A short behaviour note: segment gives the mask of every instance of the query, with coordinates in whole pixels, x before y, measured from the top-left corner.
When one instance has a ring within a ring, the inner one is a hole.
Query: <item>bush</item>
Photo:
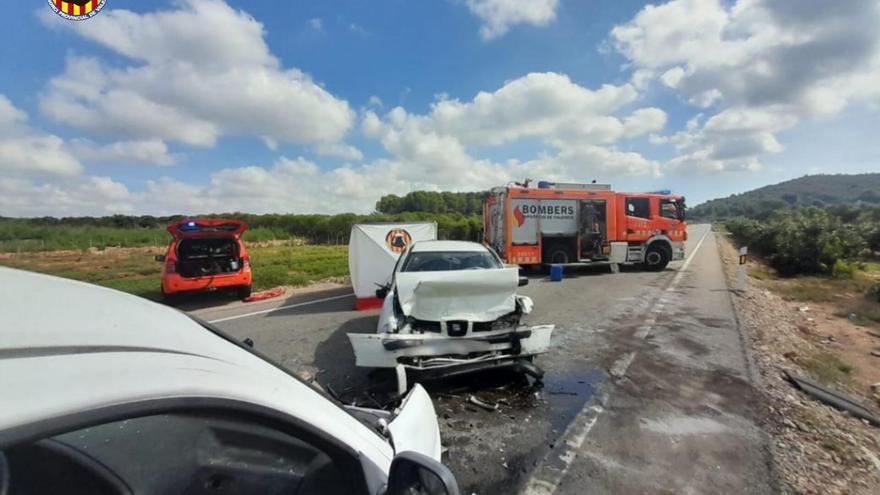
[[[880,303],[880,282],[877,282],[867,291],[866,296],[868,300]]]
[[[783,210],[763,221],[746,218],[734,218],[724,224],[737,241],[765,257],[781,276],[791,276],[802,274],[829,274],[846,278],[852,276],[855,269],[844,261],[858,257],[867,248],[867,242],[861,235],[864,231],[861,226],[844,223],[824,209],[812,207],[798,210]]]
[[[832,275],[836,278],[847,279],[851,279],[854,275],[857,270],[857,268],[855,264],[848,263],[842,260],[838,259],[835,263],[832,269]]]

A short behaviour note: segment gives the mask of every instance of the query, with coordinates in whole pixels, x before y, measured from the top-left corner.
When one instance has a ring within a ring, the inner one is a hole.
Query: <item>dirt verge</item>
[[[857,369],[848,363],[848,353],[856,353],[862,356],[867,352],[856,339],[842,330],[847,321],[833,315],[828,308],[787,301],[772,291],[751,280],[746,293],[734,294],[733,299],[743,334],[751,350],[756,370],[756,385],[764,399],[765,427],[774,444],[774,466],[785,493],[824,494],[880,494],[880,430],[852,416],[822,404],[794,388],[784,375],[786,371],[821,382],[849,395],[876,413],[878,409],[877,397],[866,392],[866,383],[880,371],[880,359],[859,361]],[[719,235],[719,247],[730,286],[736,275],[738,253],[731,243]]]

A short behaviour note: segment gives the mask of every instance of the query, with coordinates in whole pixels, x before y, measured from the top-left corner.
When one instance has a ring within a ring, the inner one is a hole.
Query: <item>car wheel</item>
[[[179,301],[179,294],[173,293],[166,293],[163,288],[161,291],[162,301],[164,303],[171,306],[176,305]]]
[[[645,257],[644,267],[648,270],[653,271],[660,271],[666,268],[670,260],[670,256],[667,250],[662,245],[654,244],[648,247]]]
[[[245,299],[251,296],[252,292],[252,287],[250,286],[242,286],[237,289],[237,295],[239,299]]]

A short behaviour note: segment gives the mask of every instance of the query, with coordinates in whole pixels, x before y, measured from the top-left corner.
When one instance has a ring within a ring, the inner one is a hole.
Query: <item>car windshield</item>
[[[419,252],[411,253],[405,261],[401,271],[408,272],[443,271],[450,271],[476,269],[495,269],[502,268],[501,264],[491,253],[484,251],[482,252]]]

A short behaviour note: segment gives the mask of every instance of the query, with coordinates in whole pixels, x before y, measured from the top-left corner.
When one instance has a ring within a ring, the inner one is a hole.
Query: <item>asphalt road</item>
[[[723,274],[713,233],[704,225],[691,225],[687,261],[674,263],[661,273],[625,269],[616,275],[601,267],[571,270],[559,284],[537,275],[520,291],[534,299],[535,307],[528,324],[556,324],[551,351],[535,360],[546,372],[543,384],[505,373],[486,373],[452,381],[425,384],[435,401],[449,463],[464,493],[580,494],[585,493],[769,493],[773,491],[766,438],[761,434],[748,364]],[[334,289],[256,305],[199,310],[195,312],[238,338],[252,337],[259,349],[293,370],[307,371],[346,400],[368,405],[382,401],[392,384],[389,375],[356,368],[346,333],[375,331],[378,312],[353,312],[353,298],[348,289]],[[470,395],[499,405],[497,412],[486,411],[467,402]]]

